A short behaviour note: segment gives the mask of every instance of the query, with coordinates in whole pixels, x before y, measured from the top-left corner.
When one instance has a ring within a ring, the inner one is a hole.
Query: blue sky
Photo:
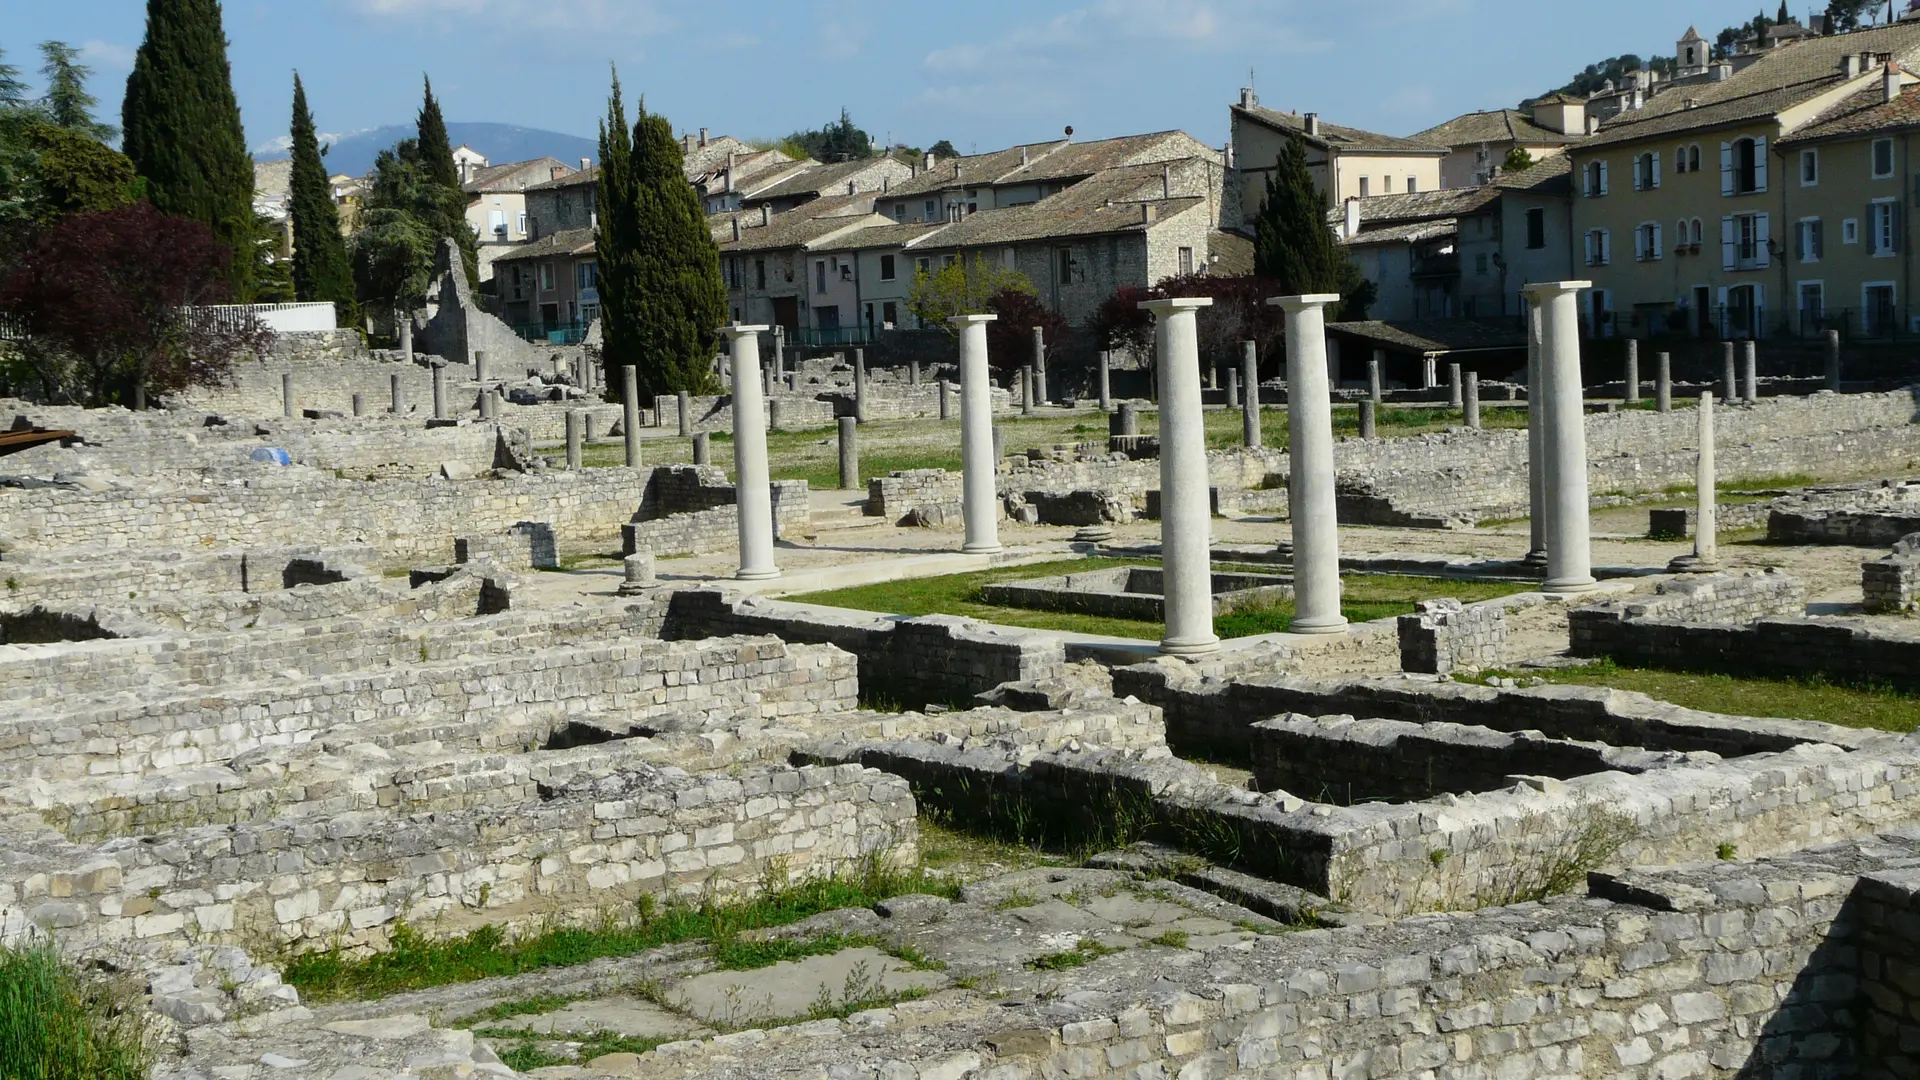
[[[1756,0],[1614,0],[1598,5],[1552,0],[982,0],[960,5],[844,0],[736,0],[731,4],[606,0],[228,0],[226,17],[235,81],[251,145],[285,134],[293,68],[301,71],[322,132],[344,132],[412,119],[422,71],[431,75],[449,120],[511,123],[591,136],[605,103],[608,61],[618,62],[625,85],[685,131],[702,126],[742,137],[776,136],[833,119],[844,104],[869,132],[917,146],[948,138],[963,152],[1055,137],[1068,124],[1084,139],[1178,127],[1214,145],[1227,137],[1227,107],[1252,70],[1264,105],[1321,112],[1330,121],[1405,135],[1471,109],[1498,107],[1558,84],[1587,63],[1622,52],[1668,52],[1690,22],[1707,34],[1756,10]],[[144,20],[143,0],[1,0],[0,45],[20,67],[37,64],[36,42],[55,37],[83,46],[107,120],[114,120]]]

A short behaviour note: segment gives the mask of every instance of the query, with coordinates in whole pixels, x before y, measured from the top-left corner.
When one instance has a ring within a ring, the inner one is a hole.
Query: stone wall
[[[9,562],[4,569],[5,591],[0,593],[0,603],[67,605],[89,603],[103,597],[134,600],[205,593],[244,593],[291,588],[295,560],[318,561],[352,577],[365,572],[358,567],[375,560],[378,553],[370,548],[351,547],[326,550],[315,547],[261,548],[195,553],[173,551],[132,553],[128,558],[104,559],[92,553],[52,561],[29,563]]]
[[[1804,495],[1774,501],[1768,520],[1769,541],[1793,544],[1835,544],[1880,547],[1889,546],[1920,529],[1920,483],[1888,482],[1874,485],[1816,489]]]
[[[383,947],[399,921],[429,936],[457,933],[487,921],[531,925],[550,913],[577,918],[648,895],[693,898],[710,891],[722,896],[755,892],[775,867],[795,881],[855,870],[868,859],[909,866],[917,859],[914,803],[904,782],[856,767],[814,768],[757,767],[691,777],[680,770],[637,765],[621,770],[588,770],[547,786],[535,805],[445,811],[398,819],[382,811],[182,829],[156,841],[133,837],[82,848],[22,816],[5,821],[10,859],[0,871],[0,942],[16,941],[34,929],[57,929],[66,943],[79,947],[126,943],[170,952],[195,944],[278,943],[290,949]]]
[[[1920,532],[1904,537],[1894,545],[1893,551],[1880,559],[1862,564],[1862,583],[1865,609],[1871,612],[1892,613],[1908,612],[1920,607]]]
[[[1859,959],[1859,996],[1853,1004],[1857,1010],[1857,1048],[1862,1080],[1893,1080],[1920,1074],[1920,983],[1915,980],[1915,958],[1920,955],[1920,872],[1910,868],[1885,870],[1861,876],[1852,895]]]
[[[1415,613],[1398,617],[1397,624],[1402,671],[1445,675],[1459,671],[1470,672],[1499,667],[1505,660],[1507,633],[1504,607],[1493,605],[1464,605],[1456,599],[1417,601]]]
[[[644,552],[660,555],[701,553],[737,545],[739,522],[735,491],[722,470],[709,466],[666,466],[652,470],[636,520],[620,527],[622,555]],[[771,492],[775,539],[804,535],[810,530],[811,512],[807,481],[772,481]]]
[[[1630,625],[1645,622],[1688,624],[1749,624],[1770,616],[1802,614],[1806,606],[1806,588],[1793,577],[1771,570],[1677,577],[1657,584],[1655,595],[1610,602],[1569,611],[1571,653],[1576,656],[1608,656],[1636,648]]]
[[[1053,638],[940,615],[904,619],[740,596],[715,588],[675,590],[662,613],[661,635],[672,640],[739,634],[772,634],[785,641],[832,644],[858,657],[861,694],[892,699],[907,705],[964,701],[1004,683],[1040,680],[1056,675],[1067,663],[1063,646]]]
[[[1653,620],[1625,620],[1575,640],[1580,655],[1606,655],[1624,662],[1689,670],[1770,675],[1805,674],[1904,686],[1920,685],[1920,629],[1862,619],[1808,618],[1770,618],[1745,626],[1701,625]]]

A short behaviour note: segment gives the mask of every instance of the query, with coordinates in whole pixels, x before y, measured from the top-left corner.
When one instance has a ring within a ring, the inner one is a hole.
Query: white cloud
[[[962,42],[928,53],[922,65],[940,75],[1002,69],[1016,62],[1038,59],[1050,54],[1095,53],[1118,44],[1152,43],[1198,53],[1241,52],[1254,48],[1267,53],[1318,52],[1330,44],[1307,37],[1272,17],[1272,4],[1248,0],[1213,0],[1197,3],[1186,0],[1098,0],[1041,22],[1016,26],[991,42]]]
[[[873,20],[884,15],[872,5],[861,0],[817,0],[812,18],[815,40],[814,55],[824,60],[847,60],[859,55],[868,40]]]
[[[134,64],[136,51],[134,47],[93,39],[89,39],[81,44],[78,52],[83,63],[99,71],[131,70]]]
[[[657,35],[678,25],[656,0],[565,0],[556,4],[553,0],[352,0],[354,6],[365,15],[382,18],[430,21],[447,16],[479,16],[497,25],[511,26],[517,34],[529,31],[546,34],[590,32],[599,37],[635,38]]]

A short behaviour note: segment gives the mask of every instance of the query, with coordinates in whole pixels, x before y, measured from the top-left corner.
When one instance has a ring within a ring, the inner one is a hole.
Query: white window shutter
[[[1599,194],[1603,196],[1607,195],[1609,191],[1609,164],[1603,160],[1600,164],[1600,173],[1599,177],[1600,187]]]
[[[1662,233],[1662,226],[1656,223],[1652,227],[1652,257],[1657,260],[1663,258]]]
[[[1641,159],[1645,155],[1635,156],[1633,161],[1632,178],[1632,188],[1635,190],[1642,190],[1642,182],[1643,164]]]
[[[1755,174],[1755,191],[1766,191],[1768,186],[1767,172],[1768,168],[1767,147],[1767,140],[1764,136],[1754,140]]]
[[[1768,249],[1770,240],[1769,214],[1761,213],[1755,216],[1756,241],[1755,245],[1757,265],[1763,267],[1770,265],[1770,254]]]
[[[1722,227],[1723,269],[1732,271],[1736,266],[1736,241],[1734,220],[1731,215],[1723,216]]]
[[[1592,183],[1590,170],[1583,165],[1579,170],[1581,178],[1581,193],[1583,197],[1592,197],[1593,193],[1592,188]]]
[[[1721,151],[1722,195],[1727,196],[1732,195],[1734,190],[1733,161],[1733,152],[1731,143],[1722,143]]]
[[[1610,241],[1610,230],[1602,229],[1600,233],[1600,265],[1610,265],[1611,258]]]
[[[1661,170],[1660,153],[1656,151],[1651,154],[1652,159],[1651,164],[1651,181],[1654,188],[1660,187],[1661,183]]]

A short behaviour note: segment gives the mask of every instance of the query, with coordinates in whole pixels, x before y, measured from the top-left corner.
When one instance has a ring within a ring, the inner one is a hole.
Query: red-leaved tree
[[[14,331],[17,359],[47,401],[91,405],[131,400],[137,386],[154,395],[225,381],[234,358],[266,347],[272,335],[251,319],[221,320],[194,309],[227,301],[232,254],[200,222],[164,215],[146,201],[127,206],[75,215],[40,236],[0,280],[0,311]]]
[[[1049,308],[1032,292],[1014,288],[1006,288],[993,293],[987,301],[987,310],[999,318],[988,325],[988,336],[990,364],[996,375],[1010,380],[1014,373],[1033,362],[1032,331],[1035,326],[1042,327],[1047,360],[1051,366],[1066,344],[1068,325],[1065,317]]]
[[[1268,298],[1282,294],[1276,282],[1256,276],[1230,277],[1200,274],[1165,279],[1151,289],[1121,287],[1099,307],[1093,327],[1109,349],[1128,351],[1141,358],[1151,356],[1155,330],[1151,316],[1137,307],[1142,301],[1183,297],[1208,297],[1215,302],[1197,313],[1196,324],[1199,354],[1203,365],[1238,363],[1244,340],[1256,340],[1263,367],[1269,366],[1268,357],[1281,357],[1284,343],[1283,312],[1266,304]]]

